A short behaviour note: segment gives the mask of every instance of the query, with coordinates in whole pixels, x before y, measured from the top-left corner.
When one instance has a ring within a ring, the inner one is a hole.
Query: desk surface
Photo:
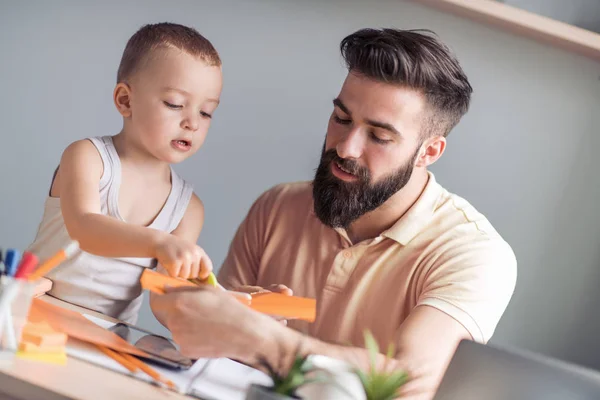
[[[80,399],[85,400],[106,399],[146,399],[150,400],[191,399],[166,389],[162,389],[137,379],[74,358],[68,357],[67,364],[62,366],[25,360],[17,358],[10,362],[0,360],[0,393],[8,395],[15,399],[38,399],[51,400]],[[42,296],[41,299],[80,312],[96,316],[108,320],[115,321],[109,317],[69,304],[48,296]]]

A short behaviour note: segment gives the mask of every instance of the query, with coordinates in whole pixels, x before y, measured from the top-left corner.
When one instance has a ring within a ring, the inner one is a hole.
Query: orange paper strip
[[[195,287],[196,285],[189,281],[164,275],[154,271],[145,268],[141,276],[140,281],[142,288],[158,294],[165,294],[165,289],[164,291],[165,286],[175,287],[179,287],[186,286]]]
[[[142,288],[157,294],[165,294],[165,286],[176,287],[195,287],[205,283],[197,283],[187,280],[167,276],[152,270],[147,269],[143,271],[140,281]],[[228,291],[228,293],[234,296],[239,301],[244,304],[249,305],[250,303],[250,294]]]
[[[127,342],[116,334],[105,329],[88,320],[82,315],[78,313],[43,301],[39,299],[33,299],[29,315],[29,321],[35,323],[41,323],[45,320],[54,329],[60,332],[63,332],[69,336],[80,340],[98,345],[104,346],[123,353],[127,353],[144,357],[148,357],[148,354],[138,349]]]
[[[314,322],[316,318],[316,300],[314,299],[286,295],[278,293],[257,293],[252,295],[251,308],[262,313],[287,318],[304,320],[310,322]]]
[[[309,322],[314,322],[316,318],[316,300],[313,299],[268,292],[266,293],[253,293],[251,302],[248,304],[247,299],[237,296],[238,300],[249,306],[255,310],[266,314],[288,318],[305,320]],[[195,286],[195,284],[189,281],[171,277],[146,269],[142,274],[140,281],[143,288],[158,294],[165,294],[164,289],[167,285],[172,287],[191,286]]]

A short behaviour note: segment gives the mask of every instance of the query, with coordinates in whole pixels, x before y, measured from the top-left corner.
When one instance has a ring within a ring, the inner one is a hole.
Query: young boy
[[[120,63],[113,99],[117,109],[123,118],[123,128],[117,135],[85,139],[72,143],[64,152],[54,176],[41,223],[34,242],[29,249],[42,259],[50,256],[73,239],[79,241],[81,252],[46,276],[54,283],[49,295],[132,323],[136,321],[142,298],[139,280],[143,268],[154,267],[154,258],[170,276],[185,278],[206,278],[212,270],[212,263],[206,254],[196,243],[203,225],[204,209],[201,200],[194,194],[190,185],[177,175],[170,165],[185,160],[196,152],[204,142],[214,112],[218,105],[222,86],[221,60],[213,45],[195,30],[178,24],[162,23],[143,26],[128,41]]]

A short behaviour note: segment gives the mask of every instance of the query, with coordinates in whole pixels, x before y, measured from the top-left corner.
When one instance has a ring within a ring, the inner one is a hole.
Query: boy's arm
[[[185,213],[177,228],[172,233],[172,234],[187,240],[196,244],[203,226],[204,218],[204,207],[202,202],[197,195],[193,193]],[[150,306],[156,318],[161,324],[165,325],[165,316],[160,313],[160,308],[156,307],[157,300],[160,296],[150,292]],[[209,263],[209,267],[212,271],[212,265],[210,260],[204,252],[201,262]],[[197,276],[199,272],[193,270],[191,274],[193,276]]]
[[[176,229],[172,233],[172,234],[190,241],[196,243],[202,230],[204,219],[204,205],[198,196],[193,192],[190,201],[182,219]]]
[[[74,143],[66,149],[61,160],[57,185],[59,189],[61,201],[61,209],[67,230],[71,238],[77,240],[83,250],[96,255],[107,257],[154,257],[167,270],[169,275],[186,279],[193,277],[206,278],[211,271],[207,262],[201,263],[206,256],[202,249],[193,242],[169,233],[146,227],[133,225],[102,214],[99,193],[99,184],[103,170],[102,160],[94,145],[86,139]],[[190,275],[191,271],[200,271],[200,274]]]
[[[99,184],[103,171],[103,165],[102,160],[95,146],[88,140],[82,140],[73,143],[64,151],[59,168],[60,178],[58,183],[60,195],[61,210],[67,230],[71,238],[78,241],[82,250],[94,254],[107,257],[156,257],[155,250],[162,240],[166,240],[167,233],[145,227],[132,225],[101,214],[101,208],[99,192]]]

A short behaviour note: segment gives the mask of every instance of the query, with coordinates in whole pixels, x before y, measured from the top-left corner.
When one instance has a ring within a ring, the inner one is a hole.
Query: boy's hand
[[[158,261],[167,271],[170,276],[186,279],[197,278],[206,279],[213,269],[212,262],[208,256],[202,248],[194,243],[176,236],[170,234],[161,240],[155,248],[155,257]]]

